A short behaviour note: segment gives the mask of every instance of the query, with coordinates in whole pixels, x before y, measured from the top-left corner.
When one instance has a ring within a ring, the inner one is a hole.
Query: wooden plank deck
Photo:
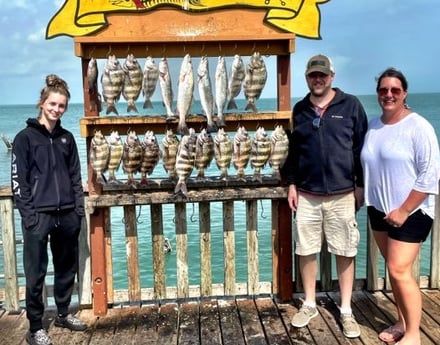
[[[279,303],[271,297],[202,300],[179,303],[173,302],[111,308],[105,317],[94,317],[92,310],[82,310],[77,313],[80,317],[87,321],[90,326],[86,332],[73,332],[53,326],[54,311],[50,309],[45,320],[54,344],[72,345],[77,344],[101,345],[110,344],[161,344],[165,345],[180,344],[191,344],[210,345],[214,344],[237,345],[314,344],[323,345],[344,344],[369,345],[382,343],[377,336],[379,331],[396,320],[396,316],[392,294],[382,291],[371,293],[363,290],[353,292],[353,312],[361,327],[361,337],[350,340],[344,337],[339,326],[337,306],[339,294],[332,292],[318,294],[317,300],[320,314],[309,323],[308,327],[297,329],[290,326],[290,320],[299,307],[301,295],[295,295],[295,299],[290,303]],[[440,290],[423,290],[422,345],[440,344]],[[25,344],[24,338],[28,325],[25,312],[11,313],[3,312],[0,318],[0,338],[3,345]]]

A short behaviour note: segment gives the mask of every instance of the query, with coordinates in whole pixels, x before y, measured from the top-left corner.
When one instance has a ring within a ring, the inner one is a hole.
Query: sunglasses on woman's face
[[[403,90],[402,89],[397,87],[393,87],[389,88],[382,87],[377,90],[378,95],[382,97],[386,96],[390,91],[393,96],[400,96]]]

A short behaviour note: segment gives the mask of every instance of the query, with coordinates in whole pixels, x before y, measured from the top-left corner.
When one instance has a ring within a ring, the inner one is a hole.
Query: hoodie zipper
[[[60,194],[58,180],[57,169],[54,169],[54,178],[57,201],[57,211],[59,211],[60,199]],[[54,145],[53,140],[54,139],[50,138],[50,143],[52,160],[54,168],[56,165],[56,158],[54,150]]]

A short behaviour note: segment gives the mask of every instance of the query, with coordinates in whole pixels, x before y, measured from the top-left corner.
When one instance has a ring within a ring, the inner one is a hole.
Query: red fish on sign
[[[135,3],[136,9],[144,9],[145,7],[143,3],[142,4],[142,0],[133,0],[134,5]]]

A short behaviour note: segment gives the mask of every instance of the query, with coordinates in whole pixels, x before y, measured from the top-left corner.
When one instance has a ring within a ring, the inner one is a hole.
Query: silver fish
[[[250,58],[250,60],[246,67],[246,71],[243,88],[245,96],[248,102],[246,106],[245,110],[252,110],[253,112],[257,112],[256,104],[256,100],[259,98],[264,87],[267,79],[267,73],[266,66],[263,59],[257,51]]]
[[[124,72],[118,60],[115,55],[110,55],[107,59],[104,68],[103,73],[101,76],[102,92],[104,100],[107,106],[106,114],[114,113],[118,116],[118,112],[114,104],[119,100],[122,90],[124,82],[125,76]]]
[[[135,188],[134,177],[135,173],[139,172],[143,151],[140,141],[135,131],[129,131],[124,144],[124,150],[122,159],[123,163],[123,168],[124,172],[128,174],[127,184]]]
[[[197,179],[205,179],[205,170],[210,164],[214,156],[214,142],[212,137],[208,131],[204,127],[201,131],[197,137],[196,145],[195,164],[196,169],[197,168],[198,172]]]
[[[124,98],[127,102],[127,112],[132,112],[130,111],[139,112],[135,104],[135,103],[139,96],[142,89],[143,76],[143,72],[141,67],[139,63],[132,53],[128,55],[122,67],[125,73],[124,83],[123,85],[122,94]]]
[[[154,108],[151,102],[151,98],[154,93],[156,88],[159,75],[159,67],[155,64],[154,60],[150,55],[146,59],[143,71],[143,81],[142,88],[143,94],[145,99],[143,107],[144,109],[149,108]]]
[[[207,118],[207,132],[216,132],[217,128],[213,121],[214,105],[214,100],[210,77],[209,72],[209,67],[208,58],[205,56],[203,56],[200,61],[197,71],[197,82],[201,105],[205,115]]]
[[[168,63],[166,58],[162,58],[159,64],[159,85],[160,85],[163,104],[166,109],[168,119],[174,119],[175,115],[172,110],[173,99],[174,97],[172,87],[172,82],[169,69]]]
[[[187,187],[186,183],[187,179],[191,174],[193,170],[194,166],[196,150],[196,144],[197,136],[193,128],[189,128],[188,134],[182,136],[177,154],[176,163],[176,171],[178,178],[174,193],[176,194],[180,192],[185,196],[187,196]]]
[[[237,106],[235,102],[235,98],[239,95],[245,75],[245,67],[242,59],[240,55],[236,54],[232,63],[231,68],[228,85],[228,102],[227,109],[237,109]]]
[[[98,92],[98,85],[97,87],[98,76],[99,72],[98,71],[97,60],[96,59],[92,57],[89,62],[86,74],[88,89],[89,94],[92,95],[97,94],[99,100],[100,96]],[[97,109],[97,105],[95,101],[96,97],[90,97],[90,110],[93,111]],[[100,109],[97,110],[100,111]]]
[[[220,127],[224,127],[225,125],[223,112],[226,104],[227,99],[228,85],[228,81],[226,65],[225,59],[223,56],[219,56],[215,74],[215,100],[217,111],[217,125]]]
[[[253,179],[262,182],[261,173],[261,168],[263,168],[267,162],[270,155],[271,144],[269,139],[263,127],[259,127],[255,133],[252,142],[252,147],[250,160],[251,166],[254,170]]]
[[[141,180],[140,185],[148,185],[147,176],[151,174],[159,161],[161,154],[160,148],[156,137],[153,131],[147,130],[141,143],[143,151],[142,159],[140,167],[141,176]]]
[[[177,153],[179,145],[179,140],[177,136],[173,132],[171,129],[168,129],[165,136],[162,140],[162,160],[163,166],[165,170],[168,174],[170,180],[174,180],[176,177],[176,161]]]
[[[238,170],[237,172],[237,176],[239,179],[243,179],[245,175],[244,170],[247,166],[249,161],[252,147],[251,140],[247,131],[244,126],[240,126],[237,131],[234,137],[233,152],[233,163],[234,167]]]
[[[230,165],[232,158],[232,154],[233,150],[232,143],[228,135],[224,130],[225,129],[220,127],[214,139],[214,154],[216,163],[221,172],[221,177],[224,181],[228,179],[228,169]]]
[[[96,180],[97,183],[104,184],[105,182],[103,174],[107,169],[109,157],[109,147],[108,143],[106,139],[100,130],[96,130],[93,137],[91,141],[90,150],[90,163],[97,177]]]
[[[109,176],[109,180],[108,178],[109,183],[116,183],[117,181],[115,174],[121,165],[123,152],[123,144],[118,132],[119,131],[112,131],[108,139],[108,142],[110,151],[110,155],[108,164]]]
[[[270,139],[271,143],[271,147],[269,159],[268,161],[270,166],[272,167],[272,174],[274,178],[281,179],[280,173],[280,169],[283,165],[287,157],[289,146],[289,140],[287,135],[282,125],[278,125],[273,132]]]
[[[177,133],[182,134],[188,134],[188,128],[186,122],[186,118],[189,113],[192,103],[193,99],[194,83],[193,68],[190,54],[186,54],[182,62],[179,77],[178,85],[177,108],[177,112],[179,116],[179,121],[177,129]]]

